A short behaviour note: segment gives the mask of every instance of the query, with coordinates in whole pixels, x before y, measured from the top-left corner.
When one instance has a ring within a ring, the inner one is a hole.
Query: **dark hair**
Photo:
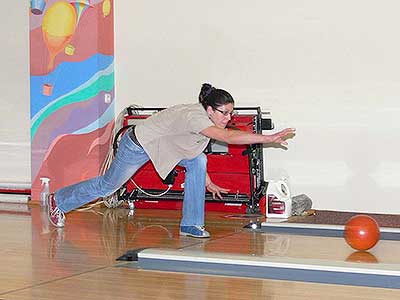
[[[204,83],[201,88],[201,90],[199,94],[199,101],[206,110],[208,106],[215,108],[216,108],[222,105],[224,105],[230,103],[234,104],[234,100],[232,96],[226,91],[222,89],[218,89],[207,83]]]

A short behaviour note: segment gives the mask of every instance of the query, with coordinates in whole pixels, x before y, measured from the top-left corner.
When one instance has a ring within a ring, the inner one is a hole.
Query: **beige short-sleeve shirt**
[[[165,179],[169,173],[181,160],[194,158],[203,152],[207,145],[210,139],[199,132],[214,125],[208,116],[207,112],[199,102],[195,104],[183,104],[170,107],[151,116],[136,125],[135,132],[137,139],[149,156],[161,178]]]

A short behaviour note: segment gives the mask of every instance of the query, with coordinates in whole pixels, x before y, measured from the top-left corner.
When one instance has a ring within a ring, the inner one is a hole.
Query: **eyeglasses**
[[[236,114],[236,110],[235,112],[234,110],[230,112],[228,111],[223,111],[217,108],[213,107],[213,109],[219,112],[224,116],[226,116],[230,115],[232,117]]]

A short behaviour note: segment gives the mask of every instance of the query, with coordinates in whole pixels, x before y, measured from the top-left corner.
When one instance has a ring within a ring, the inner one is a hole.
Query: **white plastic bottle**
[[[46,177],[42,177],[40,178],[41,182],[42,189],[40,195],[40,205],[44,207],[45,205],[46,207],[47,197],[48,193],[49,195],[49,185],[50,179]]]
[[[266,195],[266,215],[267,219],[272,218],[286,219],[290,217],[292,212],[292,202],[291,195],[288,184],[283,178],[279,180],[272,180],[268,182],[267,190]]]

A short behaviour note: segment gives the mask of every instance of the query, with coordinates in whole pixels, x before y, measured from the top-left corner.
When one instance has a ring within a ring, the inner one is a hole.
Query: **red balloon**
[[[344,237],[347,243],[353,248],[357,250],[364,251],[374,247],[379,240],[380,236],[380,231],[379,226],[375,220],[371,217],[367,215],[355,215],[346,223],[344,233]]]

